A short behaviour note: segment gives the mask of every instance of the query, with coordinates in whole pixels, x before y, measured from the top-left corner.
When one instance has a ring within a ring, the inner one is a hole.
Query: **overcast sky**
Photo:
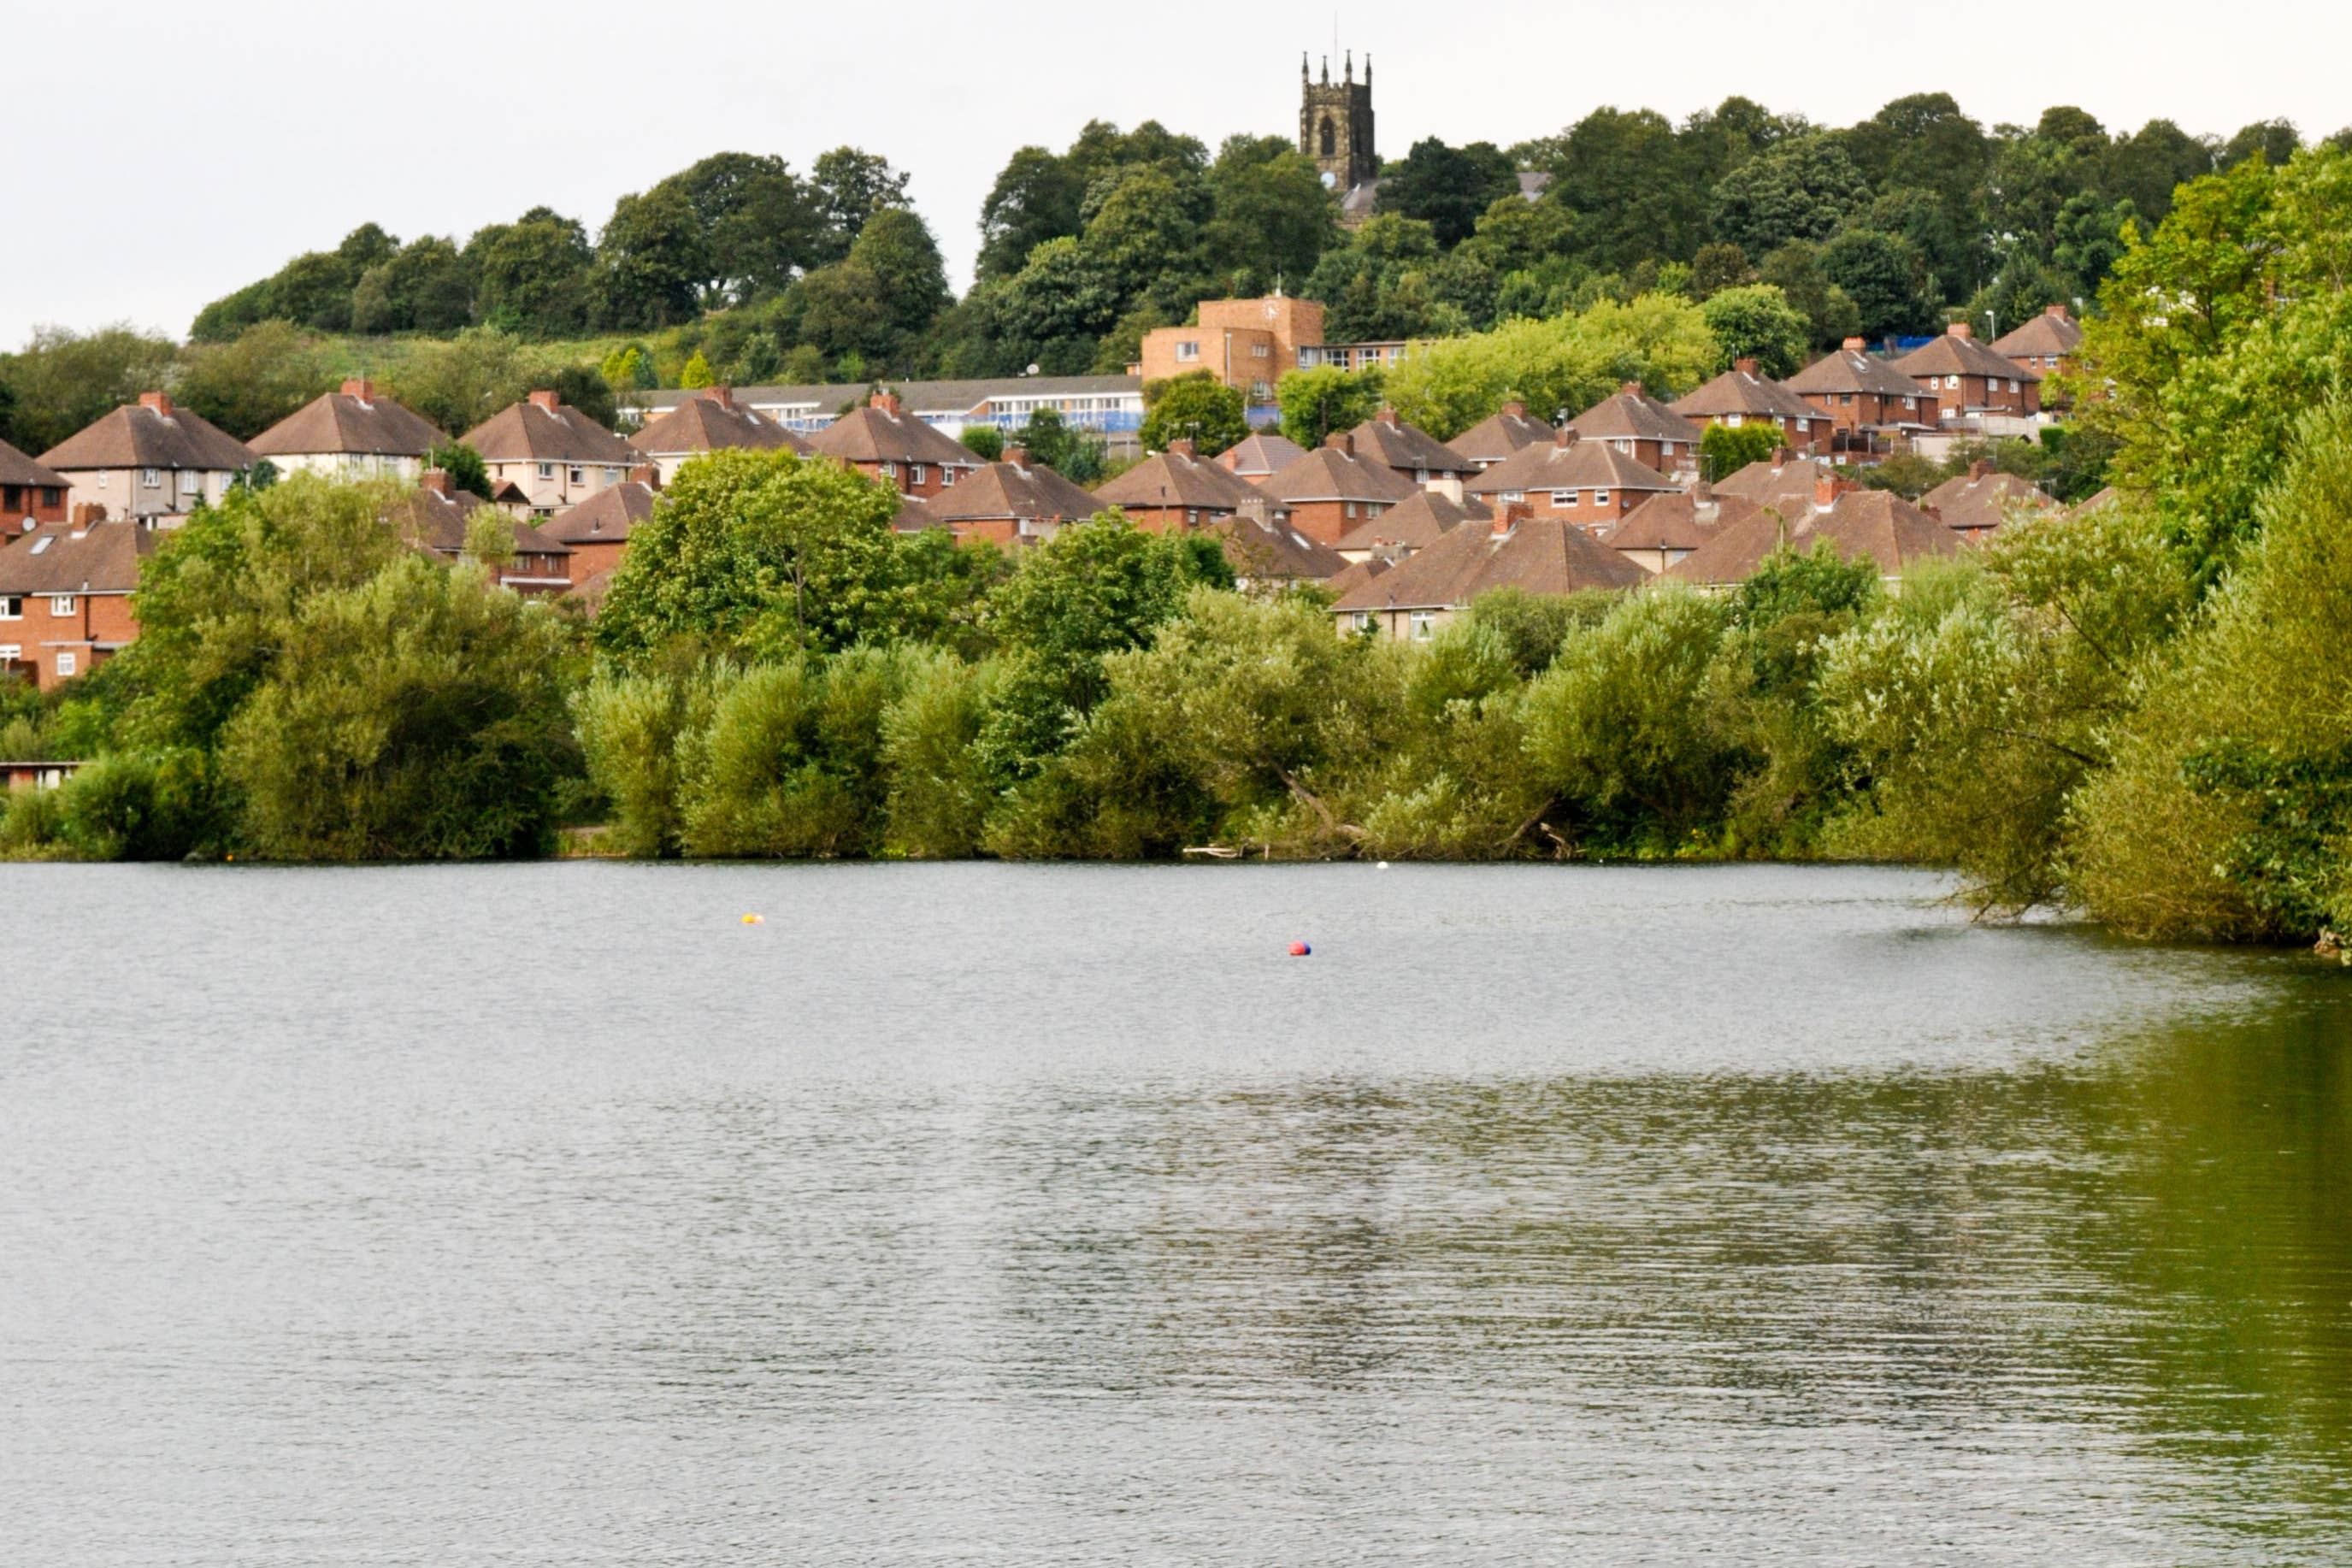
[[[404,240],[428,231],[457,237],[543,203],[599,227],[616,198],[721,149],[780,153],[803,171],[823,149],[855,142],[908,171],[960,289],[969,281],[979,204],[1009,153],[1026,142],[1063,147],[1090,117],[1129,125],[1150,117],[1211,143],[1234,132],[1296,134],[1297,57],[1331,49],[1334,8],[1270,0],[1196,0],[1179,5],[719,0],[353,5],[312,0],[210,0],[210,4],[0,0],[0,37],[6,40],[7,239],[0,247],[0,345],[15,346],[42,322],[86,328],[120,320],[180,335],[201,305],[372,219]],[[2352,121],[2341,65],[2352,27],[2336,5],[2277,3],[2218,13],[2209,5],[2090,0],[2037,8],[1864,4],[1790,9],[1705,1],[1483,0],[1478,5],[1358,0],[1339,10],[1339,47],[1375,57],[1379,150],[1396,157],[1423,136],[1509,142],[1559,130],[1601,103],[1654,107],[1676,118],[1738,92],[1826,124],[1846,124],[1905,92],[1947,89],[1983,122],[2030,121],[2051,102],[2078,103],[2116,129],[2165,115],[2200,133],[2284,114],[2315,138]]]

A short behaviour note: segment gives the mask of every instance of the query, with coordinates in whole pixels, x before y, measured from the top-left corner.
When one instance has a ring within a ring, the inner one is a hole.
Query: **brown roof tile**
[[[194,413],[153,395],[112,411],[40,457],[42,465],[63,473],[104,468],[153,468],[227,472],[250,468],[257,458],[251,449]]]
[[[1914,379],[1949,374],[2012,378],[2026,382],[2040,382],[2040,372],[2020,365],[1964,332],[1954,331],[1934,339],[1920,348],[1894,362],[1893,369]]]
[[[1696,550],[1723,529],[1741,523],[1762,510],[1759,503],[1743,497],[1724,495],[1701,485],[1691,490],[1655,494],[1625,515],[1601,540],[1611,548],[1622,551]]]
[[[1264,497],[1257,489],[1214,460],[1202,459],[1181,449],[1154,454],[1134,468],[1097,487],[1093,497],[1099,505],[1135,508],[1179,507],[1231,512]]]
[[[1717,496],[1739,496],[1790,515],[1811,509],[1821,479],[1833,475],[1834,469],[1827,459],[1790,456],[1784,462],[1776,458],[1758,459],[1714,484],[1713,490]]]
[[[2008,472],[1972,469],[1931,489],[1921,498],[1921,507],[1934,510],[1947,527],[1973,532],[1995,529],[2007,521],[2011,511],[2021,508],[2037,511],[2051,509],[2056,502],[2028,480]]]
[[[1412,481],[1383,463],[1359,456],[1353,451],[1352,436],[1339,436],[1258,483],[1258,489],[1268,497],[1287,506],[1318,501],[1344,500],[1389,502],[1409,498],[1418,487]]]
[[[141,561],[155,551],[159,533],[138,523],[127,521],[92,523],[78,530],[70,523],[47,523],[0,551],[0,595],[34,595],[72,593],[123,594],[137,588]]]
[[[551,540],[566,544],[586,542],[625,542],[635,526],[651,517],[657,493],[642,480],[632,479],[603,489],[583,501],[554,515],[540,526],[540,531]]]
[[[1395,547],[1407,552],[1421,550],[1465,521],[1483,527],[1491,526],[1492,509],[1472,497],[1457,502],[1439,491],[1424,490],[1387,509],[1381,516],[1361,521],[1340,539],[1335,548],[1342,552]]]
[[[1280,471],[1306,455],[1303,448],[1277,434],[1261,433],[1252,435],[1213,459],[1219,466],[1245,479],[1256,479]]]
[[[509,527],[516,553],[572,554],[571,546],[546,536],[540,529],[498,510],[472,493],[459,490],[446,496],[430,488],[420,488],[399,498],[384,514],[410,544],[451,558],[461,553],[466,546],[469,519],[478,511],[486,511]]]
[[[1402,422],[1392,409],[1383,409],[1376,417],[1362,424],[1350,432],[1356,454],[1383,463],[1416,483],[1425,482],[1423,476],[1469,475],[1476,466],[1457,451],[1439,442],[1420,428]]]
[[[885,405],[870,405],[852,411],[806,438],[810,450],[852,463],[920,463],[945,467],[977,468],[979,456],[916,416]]]
[[[1699,549],[1667,569],[1667,575],[1697,584],[1719,586],[1745,582],[1778,547],[1805,554],[1825,541],[1843,559],[1870,558],[1884,577],[1897,577],[1914,560],[1953,554],[1962,547],[1956,532],[1887,490],[1851,490],[1839,496],[1828,511],[1785,520],[1778,510],[1767,507],[1741,523],[1725,527]]]
[[[508,406],[464,435],[462,440],[488,462],[539,461],[629,466],[638,455],[626,443],[577,408],[559,402],[551,394],[534,394],[532,397]]]
[[[445,439],[442,431],[389,397],[364,395],[356,384],[341,392],[323,395],[262,433],[248,445],[260,456],[353,455],[423,457]]]
[[[1995,339],[1990,347],[2005,357],[2041,356],[2063,356],[2072,353],[2083,339],[2083,327],[2061,306],[2053,306],[2006,334]]]
[[[1843,393],[1864,393],[1885,396],[1917,396],[1921,391],[1916,383],[1885,360],[1859,348],[1843,346],[1805,367],[1783,384],[1791,392],[1819,395]]]
[[[1475,466],[1498,463],[1527,446],[1553,439],[1553,429],[1546,421],[1528,416],[1523,405],[1513,403],[1447,443]]]
[[[1571,438],[1564,446],[1557,437],[1553,442],[1525,447],[1509,458],[1475,477],[1465,487],[1470,492],[1484,497],[1507,492],[1580,489],[1609,489],[1625,491],[1661,491],[1677,489],[1675,481],[1631,457],[1598,441]]]
[[[1564,518],[1523,515],[1507,536],[1496,536],[1491,522],[1486,527],[1458,527],[1380,576],[1348,592],[1334,607],[1339,610],[1458,608],[1492,589],[1512,585],[1536,595],[1563,595],[1587,590],[1633,587],[1649,580],[1649,574]]]
[[[1821,411],[1807,404],[1780,384],[1745,367],[1750,362],[1743,362],[1671,405],[1672,411],[1700,426],[1731,414],[1784,416],[1813,419],[1821,417]]]
[[[1628,383],[1617,392],[1569,421],[1569,426],[1584,440],[1633,439],[1697,443],[1702,434],[1700,426],[1642,391],[1638,384]]]
[[[1270,521],[1238,513],[1207,525],[1202,532],[1219,541],[1237,576],[1248,582],[1286,581],[1324,581],[1340,574],[1349,565],[1334,550],[1305,536],[1281,520]]]
[[[813,450],[809,443],[777,423],[732,401],[731,395],[720,389],[706,389],[706,395],[690,398],[648,423],[628,441],[638,451],[655,457],[676,458],[730,448],[761,449],[787,448],[806,456]]]
[[[1088,518],[1102,509],[1096,498],[1051,468],[1041,465],[1022,466],[1010,460],[983,465],[951,486],[926,498],[923,504],[932,521],[951,527],[981,521],[1012,520],[1059,524]]]
[[[23,487],[68,488],[70,482],[65,477],[37,462],[5,441],[0,441],[0,484]]]

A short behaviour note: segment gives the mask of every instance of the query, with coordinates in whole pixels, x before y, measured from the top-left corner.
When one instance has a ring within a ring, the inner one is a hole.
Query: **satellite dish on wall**
[[[1027,365],[1024,374],[1028,376],[1034,376],[1040,374],[1040,365],[1034,363]]]
[[[1324,171],[1320,175],[1320,183],[1328,189],[1336,187],[1336,174],[1330,171]]]

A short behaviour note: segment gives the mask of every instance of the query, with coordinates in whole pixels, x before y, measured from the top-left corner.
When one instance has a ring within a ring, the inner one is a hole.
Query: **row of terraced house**
[[[459,437],[483,458],[488,495],[466,494],[426,463],[444,433],[360,379],[317,399],[248,443],[236,440],[160,392],[115,410],[37,458],[0,447],[0,665],[48,687],[88,671],[137,635],[128,600],[157,537],[261,464],[341,479],[386,479],[414,486],[389,518],[416,546],[453,559],[466,552],[471,515],[488,509],[511,536],[500,579],[518,592],[567,596],[593,615],[632,537],[683,464],[714,449],[787,449],[891,482],[903,499],[896,527],[1018,547],[1109,507],[1147,529],[1213,532],[1246,584],[1323,582],[1344,625],[1425,637],[1479,593],[1509,584],[1544,594],[1624,586],[1664,574],[1716,589],[1742,579],[1775,547],[1821,542],[1874,559],[1891,581],[1916,556],[1947,553],[2048,500],[2011,476],[1981,471],[1910,503],[1853,487],[1837,467],[1954,431],[1997,433],[2042,416],[2038,391],[2080,335],[2056,310],[2017,334],[1983,345],[1961,328],[1893,359],[1852,342],[1781,383],[1745,361],[1670,405],[1633,384],[1556,426],[1514,403],[1446,443],[1386,412],[1309,451],[1263,432],[1211,458],[1179,440],[1089,492],[1013,447],[989,462],[897,393],[874,393],[845,413],[794,422],[778,412],[776,389],[711,388],[645,399],[643,427],[625,437],[551,392],[535,392]],[[1773,428],[1781,453],[1710,488],[1697,479],[1699,437],[1715,422]],[[1244,323],[1281,306],[1283,365],[1318,347],[1319,307],[1278,300],[1210,302],[1202,321]],[[1210,369],[1221,370],[1240,326],[1165,329],[1146,341],[1146,372],[1194,363],[1184,344],[1214,343]],[[971,416],[1024,390],[930,383],[930,401]],[[1257,363],[1253,339],[1238,335],[1240,374]],[[1057,384],[1027,389],[1038,400],[1081,395]]]

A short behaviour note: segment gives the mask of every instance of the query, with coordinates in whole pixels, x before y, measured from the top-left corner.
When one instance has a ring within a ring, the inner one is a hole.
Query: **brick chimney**
[[[1392,428],[1398,427],[1401,422],[1396,411],[1391,406],[1383,406],[1380,410],[1377,416],[1380,423]]]
[[[1838,498],[1853,488],[1852,482],[1824,469],[1817,475],[1814,491],[1814,510],[1826,510],[1834,505]]]
[[[1771,465],[1776,469],[1785,467],[1795,459],[1795,454],[1791,448],[1783,446],[1775,448],[1771,459]]]
[[[1965,321],[1957,321],[1949,324],[1947,329],[1948,336],[1961,339],[1972,339],[1973,335],[1970,324]]]
[[[2069,319],[2069,311],[2067,306],[2062,303],[2045,306],[2045,315],[2051,317],[2063,320]]]
[[[868,406],[896,419],[901,415],[901,406],[898,399],[895,394],[886,391],[877,391],[869,398]]]
[[[627,470],[626,478],[629,481],[641,484],[653,490],[657,490],[662,487],[658,468],[650,462],[642,462],[633,466]]]
[[[1971,482],[1980,481],[1993,471],[1993,466],[1990,461],[1979,458],[1971,462],[1969,470],[1969,478]]]
[[[1433,477],[1427,487],[1430,491],[1441,496],[1458,506],[1464,503],[1465,490],[1462,477],[1458,474],[1444,474]]]
[[[1637,398],[1643,395],[1643,389],[1641,382],[1630,380],[1621,384],[1620,395]]]
[[[1335,430],[1328,434],[1323,446],[1352,458],[1354,451],[1354,441],[1350,432]]]
[[[562,401],[559,393],[551,389],[532,390],[529,395],[529,403],[551,413],[554,412],[562,406]]]
[[[82,502],[74,504],[69,510],[69,526],[76,531],[85,531],[94,524],[107,521],[108,510],[104,503]]]
[[[173,405],[169,395],[159,390],[142,394],[139,400],[140,405],[164,418],[172,418],[173,412]]]
[[[1842,345],[1844,351],[1850,353],[1861,353],[1866,350],[1866,340],[1859,336],[1851,336],[1844,339]]]
[[[1169,456],[1189,459],[1197,458],[1197,446],[1192,439],[1180,437],[1172,440],[1168,444],[1167,452]]]
[[[715,385],[702,389],[700,395],[706,400],[715,404],[722,408],[731,411],[736,407],[732,386]]]
[[[1003,448],[1001,460],[1024,470],[1031,466],[1031,451],[1024,445],[1010,445]]]
[[[344,380],[341,386],[341,395],[364,402],[373,402],[373,389],[372,380],[364,378]]]
[[[1570,426],[1561,426],[1555,431],[1555,444],[1557,447],[1563,449],[1575,446],[1580,438],[1579,433]]]
[[[1527,407],[1524,402],[1517,400],[1505,402],[1500,411],[1505,416],[1514,419],[1524,419],[1527,415]]]
[[[1496,539],[1507,538],[1516,531],[1519,525],[1532,518],[1532,507],[1527,501],[1502,503],[1495,511],[1491,532]]]
[[[446,498],[452,494],[452,477],[445,468],[431,468],[423,471],[419,479],[419,488]]]
[[[1753,356],[1744,356],[1735,360],[1733,368],[1741,374],[1753,378],[1759,376],[1759,362]]]

